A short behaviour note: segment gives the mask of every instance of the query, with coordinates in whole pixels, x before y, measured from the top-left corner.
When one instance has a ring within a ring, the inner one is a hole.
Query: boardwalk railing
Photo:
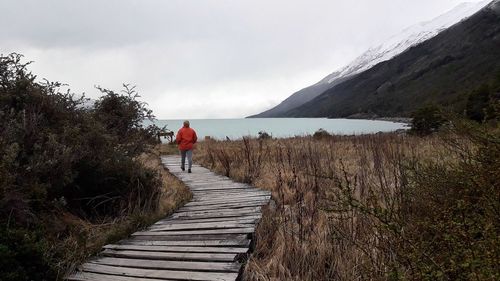
[[[226,177],[220,176],[198,165],[193,166],[193,173],[182,172],[180,168],[180,160],[178,156],[163,156],[162,162],[168,170],[186,184],[193,192],[193,200],[178,210],[171,216],[159,221],[145,230],[133,233],[131,238],[120,241],[116,244],[106,245],[101,253],[96,257],[79,267],[78,271],[68,277],[67,280],[78,281],[121,281],[208,280],[237,280],[240,276],[242,269],[241,261],[245,259],[250,250],[251,240],[257,223],[261,217],[261,207],[269,203],[271,193],[248,185],[235,182]]]

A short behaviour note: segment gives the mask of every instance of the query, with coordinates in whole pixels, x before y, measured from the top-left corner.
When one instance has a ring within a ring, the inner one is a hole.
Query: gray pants
[[[181,167],[185,168],[185,160],[187,155],[188,161],[188,169],[191,169],[192,165],[192,159],[193,151],[191,150],[181,150]]]

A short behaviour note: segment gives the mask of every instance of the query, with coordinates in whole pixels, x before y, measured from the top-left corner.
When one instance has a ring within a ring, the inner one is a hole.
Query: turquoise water
[[[199,139],[203,139],[207,136],[219,139],[226,139],[226,136],[232,139],[242,138],[244,136],[258,136],[258,131],[264,131],[273,136],[279,138],[286,137],[301,136],[311,134],[321,128],[333,134],[347,135],[354,134],[367,134],[381,132],[388,132],[406,128],[406,124],[385,121],[367,120],[341,119],[311,118],[251,118],[247,119],[190,119],[191,127],[196,130]],[[160,127],[167,125],[167,129],[171,130],[175,132],[182,126],[183,120],[158,120],[154,123]]]

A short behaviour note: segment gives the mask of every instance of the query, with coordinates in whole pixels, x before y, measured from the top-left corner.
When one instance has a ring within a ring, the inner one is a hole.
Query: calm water
[[[227,135],[230,139],[237,139],[246,136],[258,136],[258,131],[264,131],[270,134],[274,137],[284,137],[301,136],[313,133],[321,128],[326,130],[331,133],[344,135],[355,134],[365,134],[381,132],[388,132],[406,128],[406,124],[384,121],[364,120],[342,119],[306,118],[251,118],[249,119],[190,119],[191,127],[196,130],[199,139],[204,139],[206,135],[214,138],[225,139]],[[160,127],[167,125],[167,129],[171,130],[175,132],[182,126],[183,120],[158,120],[154,122]]]

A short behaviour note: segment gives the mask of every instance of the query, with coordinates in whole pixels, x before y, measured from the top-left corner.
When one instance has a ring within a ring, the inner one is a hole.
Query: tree
[[[422,136],[430,134],[438,130],[443,124],[447,120],[443,117],[442,110],[438,106],[434,105],[428,105],[417,110],[412,114],[412,118],[413,118],[410,132]]]
[[[490,102],[490,93],[491,93],[489,85],[485,84],[476,90],[471,93],[468,98],[466,105],[466,116],[470,119],[481,123],[485,120],[486,114],[486,110],[489,106]]]

